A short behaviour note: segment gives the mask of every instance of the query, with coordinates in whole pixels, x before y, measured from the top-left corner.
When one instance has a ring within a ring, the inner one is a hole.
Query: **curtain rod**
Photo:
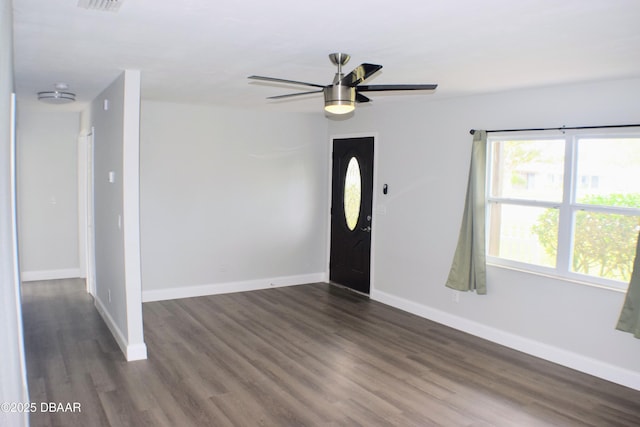
[[[510,132],[529,131],[539,131],[556,130],[560,131],[567,130],[595,129],[606,128],[619,128],[636,127],[640,127],[640,124],[627,124],[625,125],[613,125],[591,126],[585,126],[567,127],[565,126],[553,128],[541,128],[519,129],[513,129],[491,130],[487,130],[486,133]],[[471,129],[470,132],[471,135],[475,134],[476,129]]]

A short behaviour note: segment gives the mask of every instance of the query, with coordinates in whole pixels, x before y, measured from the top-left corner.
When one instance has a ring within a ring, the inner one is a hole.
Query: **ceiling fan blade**
[[[382,65],[371,64],[367,63],[363,63],[348,74],[343,77],[338,83],[350,87],[354,87],[368,78],[376,72],[382,68]]]
[[[296,81],[284,79],[253,75],[248,77],[250,79],[265,81],[272,82],[277,82],[282,83],[302,85],[316,87],[323,88],[326,86],[312,83]]]
[[[436,84],[391,84],[389,85],[362,85],[357,87],[357,91],[396,91],[419,90],[435,90],[438,85]]]
[[[268,97],[267,99],[280,99],[310,94],[323,92],[323,89],[321,90],[304,92],[281,95],[280,95]]]
[[[368,102],[372,101],[367,97],[361,94],[356,91],[356,102],[361,103]]]

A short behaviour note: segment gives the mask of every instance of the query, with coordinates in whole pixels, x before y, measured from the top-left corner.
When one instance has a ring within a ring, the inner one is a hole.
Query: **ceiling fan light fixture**
[[[350,58],[349,54],[339,53],[332,53],[328,56],[332,63],[338,67],[332,84],[326,86],[314,83],[256,75],[252,75],[247,78],[269,82],[291,84],[312,87],[317,89],[311,91],[307,91],[267,97],[267,99],[283,99],[323,92],[325,100],[325,112],[334,115],[345,115],[354,111],[356,102],[361,103],[367,103],[371,101],[369,97],[365,96],[362,92],[403,91],[436,90],[437,84],[406,84],[360,85],[382,69],[382,65],[363,63],[346,75],[342,73],[342,66],[346,64]]]
[[[38,100],[48,103],[55,104],[63,104],[73,102],[76,100],[76,96],[74,93],[56,90],[52,91],[48,91],[38,92]]]
[[[355,108],[355,100],[356,92],[355,88],[341,85],[332,85],[325,88],[324,92],[325,102],[325,111],[331,114],[341,115],[351,113]]]
[[[78,0],[77,7],[93,10],[114,12],[118,12],[124,0]]]
[[[339,103],[335,102],[331,104],[325,104],[324,108],[327,113],[338,115],[347,114],[354,111],[355,107],[353,103]]]

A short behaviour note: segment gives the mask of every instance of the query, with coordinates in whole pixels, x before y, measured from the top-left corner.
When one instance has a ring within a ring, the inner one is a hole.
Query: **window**
[[[640,223],[640,134],[609,133],[599,134],[566,131],[562,136],[501,134],[489,136],[487,202],[487,262],[624,289],[630,280]]]
[[[361,192],[362,182],[359,164],[356,158],[352,157],[348,163],[345,179],[344,190],[344,212],[347,226],[350,231],[354,231],[359,219],[361,204]]]

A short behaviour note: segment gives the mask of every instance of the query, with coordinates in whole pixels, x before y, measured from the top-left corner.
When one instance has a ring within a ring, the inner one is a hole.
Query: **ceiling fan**
[[[332,114],[345,114],[354,110],[356,102],[363,103],[371,100],[360,92],[423,90],[433,90],[437,89],[437,84],[405,84],[383,85],[360,85],[367,79],[381,69],[382,65],[363,63],[345,76],[342,72],[342,67],[350,60],[350,55],[343,53],[333,53],[328,56],[332,63],[337,66],[337,72],[332,83],[328,85],[324,85],[284,79],[253,75],[247,78],[251,79],[272,82],[285,83],[315,87],[321,89],[310,91],[268,97],[267,99],[279,99],[323,92],[325,100],[325,110]]]

